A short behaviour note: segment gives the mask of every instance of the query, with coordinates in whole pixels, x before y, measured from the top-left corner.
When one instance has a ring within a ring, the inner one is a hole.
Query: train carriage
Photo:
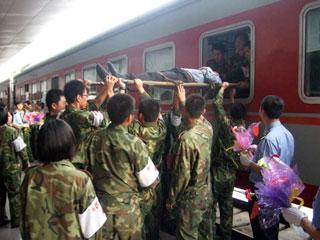
[[[15,90],[15,99],[20,100],[30,99],[35,100],[43,99],[47,90],[54,88],[63,88],[64,84],[72,79],[81,78],[99,81],[94,67],[98,63],[105,65],[107,61],[111,61],[121,73],[131,72],[156,71],[177,67],[197,68],[206,65],[212,57],[212,46],[218,43],[224,45],[227,60],[231,60],[235,50],[235,38],[240,33],[246,35],[248,52],[248,92],[235,98],[248,106],[248,121],[258,121],[259,104],[264,95],[275,94],[281,96],[286,102],[285,111],[282,120],[294,135],[296,143],[295,159],[303,180],[308,186],[303,196],[309,206],[320,180],[319,170],[320,142],[320,37],[320,1],[301,0],[297,1],[287,0],[215,0],[184,0],[174,2],[114,29],[25,70],[14,78]],[[163,109],[167,109],[173,97],[168,89],[153,87],[148,90],[156,98],[161,100]],[[237,186],[244,188],[247,180],[244,174],[239,174]],[[208,111],[207,116],[212,119],[212,111]],[[207,109],[213,109],[209,100]]]

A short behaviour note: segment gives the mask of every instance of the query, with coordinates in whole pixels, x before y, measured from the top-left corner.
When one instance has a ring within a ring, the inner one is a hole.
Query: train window
[[[171,69],[175,67],[175,47],[173,43],[167,43],[145,49],[144,54],[144,71],[159,71]],[[173,99],[173,95],[174,91],[171,89],[162,88],[158,87],[149,87],[146,89],[150,95],[154,98],[159,100],[163,103],[171,103]]]
[[[32,86],[31,92],[32,96],[31,94],[32,100],[34,100],[36,99],[37,87],[37,83],[33,83]]]
[[[47,90],[47,82],[48,81],[44,80],[40,82],[40,90],[42,98],[41,99],[42,102],[45,102],[45,97]]]
[[[30,85],[26,84],[24,86],[24,91],[25,93],[29,92],[29,86]]]
[[[40,86],[40,90],[44,95],[46,93],[47,89],[47,82],[48,81],[44,80],[42,81],[41,81]]]
[[[67,83],[72,80],[75,80],[75,72],[73,71],[71,72],[69,72],[65,74],[65,83]]]
[[[107,61],[110,61],[118,72],[122,74],[126,74],[128,70],[128,57],[126,56],[121,56],[113,58],[112,58]]]
[[[167,70],[173,68],[175,65],[175,55],[174,44],[172,43],[165,43],[167,44],[163,44],[149,48],[144,51],[144,70],[147,71],[156,71]]]
[[[60,77],[56,76],[52,78],[51,81],[51,88],[54,89],[59,89],[59,78]]]
[[[210,67],[215,71],[219,73],[223,81],[227,81],[233,83],[239,83],[241,87],[238,87],[235,92],[229,90],[226,94],[227,99],[233,94],[235,94],[235,98],[242,99],[251,99],[253,88],[253,73],[254,67],[253,63],[254,51],[253,40],[254,33],[253,28],[253,24],[246,22],[208,32],[203,34],[200,40],[201,52],[202,53],[201,60],[201,65]]]
[[[83,70],[83,78],[86,80],[91,80],[93,82],[97,82],[97,76],[96,69],[96,65],[92,65],[90,66],[86,66]],[[96,89],[97,89],[95,85],[91,85],[93,86],[90,86],[90,94],[94,94],[96,93]]]
[[[301,88],[302,96],[306,102],[319,102],[320,98],[320,64],[319,66],[320,58],[320,19],[320,5],[316,4],[309,7],[304,10],[302,17],[302,28],[301,35],[302,45],[301,54],[302,58],[300,67],[301,66],[302,70],[300,79],[302,84]]]

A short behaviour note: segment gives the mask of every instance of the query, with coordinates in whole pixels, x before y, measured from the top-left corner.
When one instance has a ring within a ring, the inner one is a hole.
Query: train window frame
[[[82,74],[83,80],[89,80],[93,82],[91,83],[95,83],[98,82],[98,75],[96,69],[97,63],[91,63],[93,64],[84,65],[82,69]],[[84,71],[90,69],[92,69],[90,68],[95,69],[96,73],[96,78],[94,82],[92,79],[85,79],[84,75]],[[97,93],[97,86],[95,85],[91,85],[89,91],[88,95],[96,95]]]
[[[64,84],[68,83],[69,81],[74,80],[76,79],[76,75],[75,70],[68,70],[70,71],[66,71],[64,74]],[[67,81],[66,76],[71,74],[74,74],[74,78],[73,79],[71,78],[69,79],[71,80]]]
[[[143,71],[146,71],[146,54],[149,52],[155,51],[163,49],[170,47],[172,48],[172,58],[173,66],[170,68],[174,68],[176,65],[176,47],[174,42],[172,41],[168,42],[167,42],[156,45],[149,47],[145,48],[143,51]],[[172,92],[172,99],[170,100],[166,100],[160,101],[160,98],[159,100],[161,104],[166,104],[164,105],[172,104],[173,102],[173,100],[174,90],[170,88],[160,88],[162,89],[166,89],[163,91],[170,90],[168,91]],[[160,87],[155,87],[151,86],[153,87],[147,87],[147,92],[151,92]]]
[[[303,7],[300,13],[299,34],[299,60],[298,81],[299,81],[298,88],[298,92],[300,100],[304,103],[311,104],[319,104],[320,102],[320,96],[307,96],[305,92],[305,72],[306,50],[306,23],[306,19],[308,12],[315,9],[320,8],[320,3],[318,2],[314,2],[309,4],[308,4]]]
[[[125,66],[125,72],[119,72],[122,74],[128,73],[128,56],[126,55],[122,55],[114,57],[113,57],[109,59],[107,59],[106,65],[107,63],[108,62],[112,62],[110,63],[117,61],[124,60]]]
[[[249,20],[239,22],[220,27],[204,32],[200,35],[199,42],[199,66],[203,66],[203,42],[205,38],[215,36],[213,35],[218,35],[232,31],[235,31],[249,26],[250,32],[250,85],[250,89],[249,96],[246,98],[235,98],[235,101],[238,102],[246,104],[251,103],[254,97],[255,83],[255,50],[256,52],[255,45],[255,26],[253,22]],[[224,103],[226,104],[230,104],[231,103],[231,99],[225,99]],[[213,103],[213,100],[207,100],[207,103]]]

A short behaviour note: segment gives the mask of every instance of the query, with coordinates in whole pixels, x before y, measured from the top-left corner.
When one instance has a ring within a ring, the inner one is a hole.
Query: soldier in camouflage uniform
[[[30,144],[32,152],[33,158],[36,160],[38,160],[37,140],[40,128],[46,121],[52,118],[57,119],[55,118],[59,118],[60,114],[65,110],[66,104],[66,100],[63,94],[63,91],[59,89],[52,89],[47,92],[46,97],[46,103],[48,110],[48,111],[42,121],[38,123],[30,125]]]
[[[141,101],[139,105],[138,120],[132,121],[134,122],[128,126],[128,132],[140,138],[146,145],[150,157],[160,173],[160,178],[161,180],[162,166],[162,158],[165,148],[166,128],[166,124],[160,112],[160,105],[158,101],[150,97],[144,90],[143,83],[140,79],[135,79],[135,85],[141,96]],[[147,206],[143,205],[141,208],[142,212],[145,217],[145,225],[144,229],[145,233],[145,239],[150,239],[155,240],[159,239],[159,230],[161,217],[162,201],[162,188],[160,182],[157,187],[154,202],[149,201]]]
[[[159,173],[149,156],[148,151],[144,143],[137,137],[128,132],[128,127],[131,123],[133,118],[134,104],[134,100],[129,95],[123,94],[117,94],[110,99],[107,106],[108,114],[112,123],[108,127],[97,132],[94,137],[89,149],[90,160],[88,169],[94,176],[93,182],[95,189],[109,220],[103,229],[103,239],[111,240],[118,236],[119,239],[142,239],[143,218],[141,213],[140,206],[142,200],[147,201],[143,196],[143,191],[150,191],[151,200],[153,199],[154,189],[156,186]]]
[[[236,171],[238,167],[239,158],[238,154],[234,153],[230,148],[234,143],[234,137],[231,128],[235,126],[245,126],[244,119],[246,111],[245,107],[239,103],[233,104],[230,109],[231,119],[227,116],[223,106],[223,97],[225,89],[229,87],[229,83],[224,82],[218,93],[214,101],[215,107],[215,115],[217,122],[217,137],[216,141],[213,145],[212,154],[212,165],[213,179],[212,187],[214,201],[213,228],[214,239],[218,239],[216,235],[216,205],[219,204],[220,216],[220,229],[222,234],[221,239],[227,240],[231,240],[232,234],[233,208],[233,200],[232,195],[236,177]]]
[[[97,97],[95,102],[89,105],[90,109],[88,109],[88,104],[87,99],[88,95],[87,86],[84,82],[77,80],[73,80],[67,83],[64,88],[64,94],[68,103],[67,109],[61,114],[60,118],[66,121],[72,128],[75,134],[77,141],[77,146],[76,153],[72,161],[77,168],[84,169],[88,167],[88,162],[87,149],[91,141],[93,134],[98,128],[102,128],[107,126],[108,122],[104,117],[100,111],[97,111],[105,100],[113,95],[113,88],[118,79],[110,75],[108,75],[107,79],[101,94]]]
[[[42,145],[39,149],[39,160],[44,164],[29,168],[27,172],[21,187],[22,211],[22,216],[20,230],[23,239],[75,239],[86,239],[91,237],[106,222],[106,217],[96,196],[90,177],[85,173],[76,169],[70,161],[73,156],[75,147],[75,138],[70,126],[63,121],[58,119],[50,118],[41,128],[39,133],[38,144]]]
[[[176,206],[178,213],[178,220],[177,239],[212,239],[212,228],[210,219],[212,203],[210,169],[211,161],[210,157],[213,132],[211,124],[202,116],[205,110],[205,101],[200,95],[192,95],[187,98],[185,105],[184,114],[187,124],[186,129],[180,134],[179,139],[178,151],[173,163],[173,167],[171,185],[171,189],[169,194],[169,198],[166,205],[168,209]]]
[[[28,167],[28,156],[26,150],[26,145],[23,140],[18,134],[17,130],[7,125],[8,117],[8,113],[5,108],[1,108],[0,111],[0,180],[3,184],[8,195],[10,205],[11,225],[12,228],[19,226],[20,216],[20,210],[21,206],[19,194],[19,190],[21,181],[21,176],[22,170]]]

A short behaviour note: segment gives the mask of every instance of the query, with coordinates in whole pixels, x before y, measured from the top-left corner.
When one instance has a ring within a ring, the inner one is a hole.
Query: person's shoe
[[[20,224],[18,223],[11,223],[11,228],[19,228]]]
[[[109,72],[114,76],[118,78],[128,79],[128,74],[120,74],[115,68],[111,62],[108,62],[107,64]]]
[[[0,227],[4,226],[10,223],[10,220],[6,217],[0,220]]]
[[[96,70],[97,74],[102,81],[105,81],[106,78],[109,73],[101,64],[97,64],[96,66]]]

